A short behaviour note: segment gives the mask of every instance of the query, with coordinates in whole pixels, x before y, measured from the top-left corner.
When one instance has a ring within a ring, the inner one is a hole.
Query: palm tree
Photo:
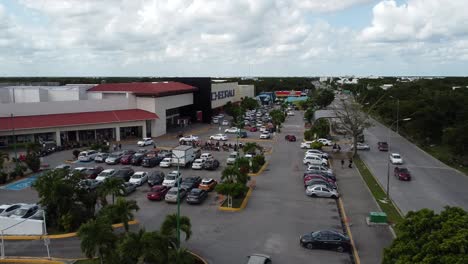
[[[124,191],[124,184],[123,186],[124,181],[120,178],[118,178],[112,177],[107,179],[99,186],[98,193],[101,200],[101,204],[104,206],[108,204],[106,199],[107,195],[111,194],[112,196],[112,204],[114,204],[115,196],[118,195]]]
[[[41,147],[39,143],[29,142],[26,146],[26,150],[28,154],[31,153],[38,153]]]
[[[140,243],[141,250],[141,254],[143,261],[150,263],[160,264],[170,263],[169,258],[169,251],[173,250],[174,246],[168,238],[157,231],[151,232],[145,232],[141,238]]]
[[[115,243],[117,239],[114,233],[110,222],[105,218],[100,218],[95,219],[89,221],[81,226],[78,231],[78,236],[81,240],[80,245],[82,250],[88,258],[92,258],[96,256],[96,252],[101,261],[102,264],[104,259],[110,259],[112,254],[115,250]]]
[[[243,147],[244,154],[245,153],[256,153],[256,150],[263,151],[263,148],[257,144],[252,142],[247,142]]]
[[[250,162],[248,158],[243,157],[239,157],[236,161],[235,164],[239,169],[241,173],[246,174],[250,171]]]
[[[177,214],[169,214],[171,215],[167,215],[164,221],[161,226],[160,230],[161,234],[168,238],[175,246],[175,248],[179,248],[181,246],[178,244],[177,237]],[[186,240],[188,240],[191,236],[192,232],[191,231],[191,223],[189,218],[185,216],[181,216],[179,220],[180,226],[180,230],[185,233],[186,237],[185,241]]]
[[[129,227],[128,222],[134,218],[133,212],[131,211],[137,211],[139,210],[139,206],[138,206],[136,201],[134,200],[127,200],[121,197],[118,197],[116,204],[114,206],[114,212],[115,214],[123,224],[124,226],[125,231],[127,232],[129,231]]]
[[[0,151],[0,172],[3,168],[4,162],[5,160],[9,160],[9,156],[8,153]]]
[[[146,233],[144,229],[140,229],[137,233],[130,232],[125,235],[121,240],[117,248],[119,253],[119,262],[122,263],[129,264],[138,263],[140,258],[143,253],[142,241],[143,237]]]

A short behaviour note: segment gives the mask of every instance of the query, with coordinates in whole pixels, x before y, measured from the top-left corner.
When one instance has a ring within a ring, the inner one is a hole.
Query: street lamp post
[[[389,202],[390,198],[389,192],[390,182],[390,161],[391,160],[387,159],[387,177],[386,194],[386,198]],[[389,127],[387,135],[387,142],[389,146],[391,129],[392,127],[396,122],[397,125],[399,121],[409,121],[412,119],[410,118],[405,118],[400,120],[398,119],[392,123]],[[398,131],[397,129],[397,133],[398,135]]]
[[[180,158],[173,154],[171,155],[177,159],[177,176],[176,180],[177,188],[177,215],[176,219],[177,223],[176,229],[177,235],[177,247],[180,247],[180,184],[179,180],[180,174]]]

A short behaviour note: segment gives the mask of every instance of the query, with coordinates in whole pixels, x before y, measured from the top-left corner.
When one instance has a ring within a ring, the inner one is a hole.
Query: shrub
[[[74,157],[76,159],[77,159],[80,152],[80,151],[76,149],[75,150],[74,149],[72,153]]]
[[[40,159],[35,152],[31,152],[26,155],[26,158],[25,162],[30,170],[34,172],[35,172],[39,171],[40,167]]]
[[[255,160],[258,164],[258,165],[262,166],[264,165],[266,161],[265,162],[265,157],[262,155],[258,155],[254,157],[253,156],[253,160]]]
[[[312,149],[316,149],[321,150],[323,146],[323,144],[319,142],[313,142],[311,145]]]
[[[109,150],[109,146],[105,144],[98,143],[94,143],[90,145],[90,148],[94,150],[96,150],[102,152],[108,152]]]
[[[313,140],[314,138],[314,131],[313,133],[312,129],[308,129],[310,130],[306,130],[304,133],[304,139],[308,141]]]
[[[251,169],[253,173],[257,173],[260,169],[261,165],[259,164],[257,160],[252,159],[251,165]]]

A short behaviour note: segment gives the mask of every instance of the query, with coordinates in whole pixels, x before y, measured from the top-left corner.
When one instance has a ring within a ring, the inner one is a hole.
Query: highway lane
[[[413,178],[411,182],[404,182],[400,181],[393,176],[393,170],[395,166],[390,165],[390,196],[404,214],[412,210],[418,210],[424,208],[428,208],[438,212],[442,210],[445,205],[458,206],[468,210],[468,196],[466,190],[468,190],[468,177],[439,161],[423,151],[403,137],[392,131],[388,140],[389,129],[375,120],[372,120],[373,126],[367,129],[364,134],[366,141],[371,147],[371,151],[361,151],[360,156],[364,161],[383,187],[386,188],[387,184],[387,161],[390,153],[395,152],[401,154],[404,160],[404,166],[410,170]],[[389,152],[380,152],[377,148],[377,141],[388,141],[390,147]]]

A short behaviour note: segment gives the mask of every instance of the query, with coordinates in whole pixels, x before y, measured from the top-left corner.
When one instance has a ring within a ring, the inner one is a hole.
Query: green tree
[[[0,171],[4,169],[3,168],[5,160],[9,160],[9,156],[8,153],[0,151]]]
[[[115,254],[115,249],[117,238],[114,233],[110,222],[105,218],[96,218],[98,219],[93,219],[82,225],[79,229],[77,234],[81,241],[80,245],[82,252],[84,252],[87,258],[93,258],[97,256],[99,257],[102,263],[114,263],[109,261],[113,259]]]
[[[242,109],[246,110],[250,110],[255,109],[258,107],[259,107],[258,101],[256,99],[248,97],[244,98],[243,98],[240,105],[241,105]]]
[[[121,223],[123,223],[125,231],[128,232],[129,230],[129,226],[128,222],[134,219],[133,211],[137,211],[139,210],[139,206],[138,206],[136,201],[134,200],[127,200],[121,197],[118,197],[117,201],[114,206],[115,214],[119,219]]]
[[[171,243],[175,245],[175,248],[180,248],[180,245],[178,244],[177,237],[177,214],[171,214],[167,215],[164,221],[161,226],[160,231],[162,235],[168,238],[171,242]],[[180,231],[184,233],[185,233],[185,240],[189,240],[192,234],[191,227],[191,223],[190,218],[189,218],[185,216],[180,216],[179,222],[180,226]]]
[[[98,188],[98,194],[101,201],[101,204],[104,206],[108,204],[106,196],[107,197],[108,195],[112,195],[112,204],[114,204],[115,196],[121,194],[124,190],[123,179],[114,177],[112,177],[104,180],[104,181]]]
[[[39,153],[39,152],[41,148],[40,144],[35,142],[29,142],[28,144],[27,142],[26,149],[27,153]]]
[[[468,213],[462,209],[457,207],[447,207],[440,214],[436,214],[432,210],[424,209],[414,212],[409,212],[403,221],[396,226],[399,236],[395,239],[390,247],[384,250],[383,264],[397,264],[404,263],[425,264],[432,263],[437,264],[468,263]]]
[[[316,103],[320,108],[324,108],[331,104],[333,102],[335,95],[333,91],[331,90],[326,89],[324,90],[320,90],[317,95],[316,98]]]
[[[146,233],[144,229],[140,229],[139,231],[135,233],[131,232],[127,232],[122,238],[119,242],[117,247],[119,254],[119,263],[126,264],[130,264],[139,263],[145,249],[143,241],[143,237]]]
[[[271,115],[273,125],[278,128],[278,133],[279,131],[280,126],[281,128],[281,124],[285,121],[286,115],[285,117],[284,111],[278,110],[279,109],[275,109],[270,112],[270,117]]]
[[[243,150],[245,154],[250,153],[257,153],[257,150],[261,152],[263,152],[263,148],[257,144],[253,142],[248,142],[243,146]]]
[[[29,169],[34,172],[38,172],[40,168],[40,159],[36,152],[28,152],[26,156],[25,162]]]
[[[323,138],[328,136],[330,131],[330,125],[327,119],[319,119],[317,120],[316,120],[310,130],[311,130],[313,134],[315,134],[317,138]]]
[[[235,166],[238,167],[240,172],[246,174],[250,171],[250,162],[248,158],[242,157],[240,157],[236,159]]]
[[[312,123],[313,117],[314,119],[314,114],[315,112],[313,108],[308,108],[304,113],[304,117],[307,121],[308,123]]]

